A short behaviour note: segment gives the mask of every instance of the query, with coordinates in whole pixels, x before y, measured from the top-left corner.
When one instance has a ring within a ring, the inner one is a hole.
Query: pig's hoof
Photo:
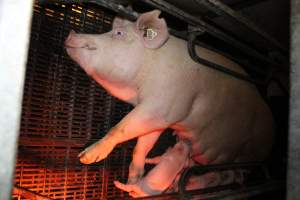
[[[115,147],[112,145],[110,145],[105,142],[101,140],[87,148],[78,155],[79,159],[80,157],[80,162],[84,164],[90,164],[96,162],[98,162],[106,158],[113,149]]]
[[[124,184],[118,181],[114,181],[114,185],[118,188],[129,193],[130,196],[135,198],[140,197],[144,197],[150,195],[146,193],[137,185],[139,184]]]
[[[132,162],[129,167],[129,172],[127,184],[134,184],[136,183],[143,177],[144,173],[144,165],[142,165],[143,167],[138,166],[140,165],[136,165]]]
[[[132,177],[128,177],[127,184],[134,184],[138,182],[142,177],[143,176],[134,176]]]

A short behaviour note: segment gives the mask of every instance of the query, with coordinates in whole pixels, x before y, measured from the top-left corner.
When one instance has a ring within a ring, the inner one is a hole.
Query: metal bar
[[[229,190],[221,192],[217,192],[216,194],[207,194],[205,200],[236,200],[245,199],[263,194],[270,193],[268,192],[273,192],[282,190],[283,186],[282,182],[276,181],[271,181],[264,183],[246,187],[243,187],[239,189],[233,190]],[[199,199],[203,199],[201,198],[206,195],[198,195]],[[193,199],[197,199],[197,195],[192,195]]]
[[[291,37],[290,52],[290,61],[291,65],[290,76],[290,103],[289,124],[288,151],[287,184],[287,199],[290,200],[299,199],[300,189],[300,158],[299,160],[300,152],[300,95],[300,45],[300,0],[291,0],[291,18],[290,22],[291,26],[291,32],[290,39]]]
[[[230,45],[240,50],[249,56],[262,61],[272,66],[279,66],[277,63],[268,57],[260,53],[254,49],[248,46],[234,38],[226,34],[220,30],[208,24],[199,18],[193,16],[176,7],[173,5],[162,0],[141,0],[144,2],[168,13],[180,19],[185,21],[191,25],[198,27],[203,30],[217,38],[220,39]]]
[[[188,51],[191,58],[196,62],[202,65],[210,68],[223,73],[231,76],[238,79],[245,81],[247,81],[253,84],[260,86],[265,86],[265,82],[264,81],[256,80],[249,76],[232,70],[228,68],[209,61],[198,56],[195,50],[195,41],[197,36],[203,34],[203,32],[190,32],[189,34],[188,47]]]
[[[236,2],[230,3],[229,2],[229,6],[234,9],[237,10],[238,10],[248,7],[256,5],[264,2],[268,0],[251,0],[243,1],[245,0],[241,0]]]
[[[194,174],[195,175],[199,176],[204,174],[208,172],[217,171],[231,170],[242,169],[251,169],[259,168],[263,171],[265,176],[265,180],[268,180],[270,177],[268,172],[265,168],[265,166],[263,163],[255,162],[252,162],[248,163],[236,163],[222,164],[214,165],[198,166],[194,166],[187,169],[183,172],[178,183],[179,193],[182,198],[183,198],[187,197],[185,187],[189,177]],[[215,187],[211,188],[204,188],[198,192],[205,193],[211,193],[210,190],[211,189],[214,191]],[[226,185],[224,186],[219,186],[222,187],[226,187]]]
[[[19,133],[19,128],[24,78],[26,65],[30,26],[33,4],[32,0],[23,1],[9,0],[1,0],[0,21],[0,44],[1,48],[0,59],[1,63],[0,72],[0,92],[1,96],[0,101],[1,108],[0,117],[0,124],[1,130],[0,145],[1,149],[0,154],[0,199],[2,200],[11,199],[11,193],[16,151],[17,144],[17,140]]]
[[[25,188],[17,186],[16,185],[13,189],[13,194],[30,199],[37,200],[53,200],[49,198],[41,195],[35,192],[33,192]]]
[[[39,166],[39,168],[43,169],[52,170],[65,170],[67,165],[68,170],[74,170],[83,169],[87,165],[83,165],[75,155],[70,162],[69,158],[68,163],[62,162],[57,162],[57,159],[53,158],[53,159],[46,158],[42,158],[37,155],[33,152],[29,150],[22,148],[20,148],[21,153],[18,154],[18,159],[22,162],[26,163],[27,164],[33,164]],[[99,169],[99,167],[103,167],[103,163],[96,163],[94,164],[88,165],[89,170],[90,169]],[[23,168],[25,164],[22,164]]]
[[[50,138],[42,137],[38,138],[28,137],[23,136],[21,137],[20,138],[19,145],[24,146],[48,146],[52,147],[57,146],[63,146],[67,147],[71,146],[72,147],[83,147],[88,143],[93,143],[97,141],[98,140],[87,140],[77,139],[59,138]]]
[[[103,6],[112,10],[116,12],[120,15],[125,17],[130,20],[134,21],[138,17],[138,13],[133,11],[130,9],[124,7],[124,6],[117,4],[114,3],[106,0],[90,0],[92,1],[87,1],[89,2],[97,4]]]
[[[250,64],[250,62],[244,59],[238,58],[237,56],[233,56],[229,54],[226,52],[221,51],[205,43],[198,40],[195,40],[195,44],[198,46],[202,47],[215,52],[237,63],[243,67],[250,68],[256,73],[260,75],[266,75],[266,71],[261,69],[262,68],[253,68],[253,64]],[[186,31],[179,31],[169,28],[170,35],[171,34],[182,39],[187,40],[188,36],[188,32]]]
[[[115,12],[122,16],[127,18],[129,20],[133,21],[137,18],[138,14],[138,13],[133,11],[130,9],[123,6],[124,5],[116,4],[115,2],[107,0],[40,0],[41,5],[42,4],[57,3],[94,3],[94,4],[102,6]]]
[[[229,17],[232,20],[236,21],[258,35],[262,38],[269,43],[270,47],[268,48],[273,49],[279,49],[284,52],[287,53],[286,49],[277,41],[271,36],[264,31],[262,30],[251,21],[247,18],[245,17],[241,14],[235,11],[225,4],[221,2],[218,0],[196,0],[197,4],[203,5],[214,11],[215,13],[225,17]]]
[[[195,200],[199,199],[204,200],[234,200],[243,199],[256,196],[267,193],[281,190],[284,186],[282,182],[276,181],[267,181],[269,182],[254,185],[250,186],[245,186],[241,188],[232,190],[221,191],[212,193],[203,193],[202,189],[198,190],[191,190],[186,192],[190,195],[187,199],[178,196],[178,193],[171,193],[152,196],[146,197],[138,198],[136,199],[143,200],[150,200],[154,199],[161,200],[159,199],[166,200],[173,199],[188,200],[192,199]],[[125,198],[128,199],[130,198]]]

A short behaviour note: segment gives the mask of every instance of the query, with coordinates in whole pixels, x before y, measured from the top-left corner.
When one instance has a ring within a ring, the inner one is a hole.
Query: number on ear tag
[[[157,33],[154,29],[150,28],[145,28],[144,31],[144,37],[148,38],[146,39],[153,40],[157,35]]]

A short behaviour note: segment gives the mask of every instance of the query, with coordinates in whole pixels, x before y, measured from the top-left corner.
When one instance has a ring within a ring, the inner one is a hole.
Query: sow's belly
[[[203,124],[197,129],[194,128],[193,131],[185,131],[187,130],[191,130],[188,123],[177,125],[173,127],[179,138],[191,140],[192,148],[191,158],[199,164],[207,165],[205,164],[215,164],[233,162],[262,161],[261,160],[265,159],[271,150],[272,144],[273,130],[272,117],[268,109],[263,109],[256,112],[249,112],[248,115],[234,115],[234,112],[230,113],[222,118],[220,117]]]

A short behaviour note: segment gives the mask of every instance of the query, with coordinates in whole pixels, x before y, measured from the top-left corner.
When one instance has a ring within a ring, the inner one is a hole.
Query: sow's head
[[[160,12],[158,9],[150,12],[144,13],[139,16],[136,22],[131,22],[117,17],[114,19],[112,29],[111,31],[103,34],[78,34],[73,31],[70,32],[65,42],[65,45],[68,55],[84,69],[89,74],[94,73],[96,71],[105,74],[115,67],[119,68],[120,64],[125,72],[127,67],[138,67],[146,51],[152,51],[162,46],[168,39],[169,35],[165,19],[159,18]]]

